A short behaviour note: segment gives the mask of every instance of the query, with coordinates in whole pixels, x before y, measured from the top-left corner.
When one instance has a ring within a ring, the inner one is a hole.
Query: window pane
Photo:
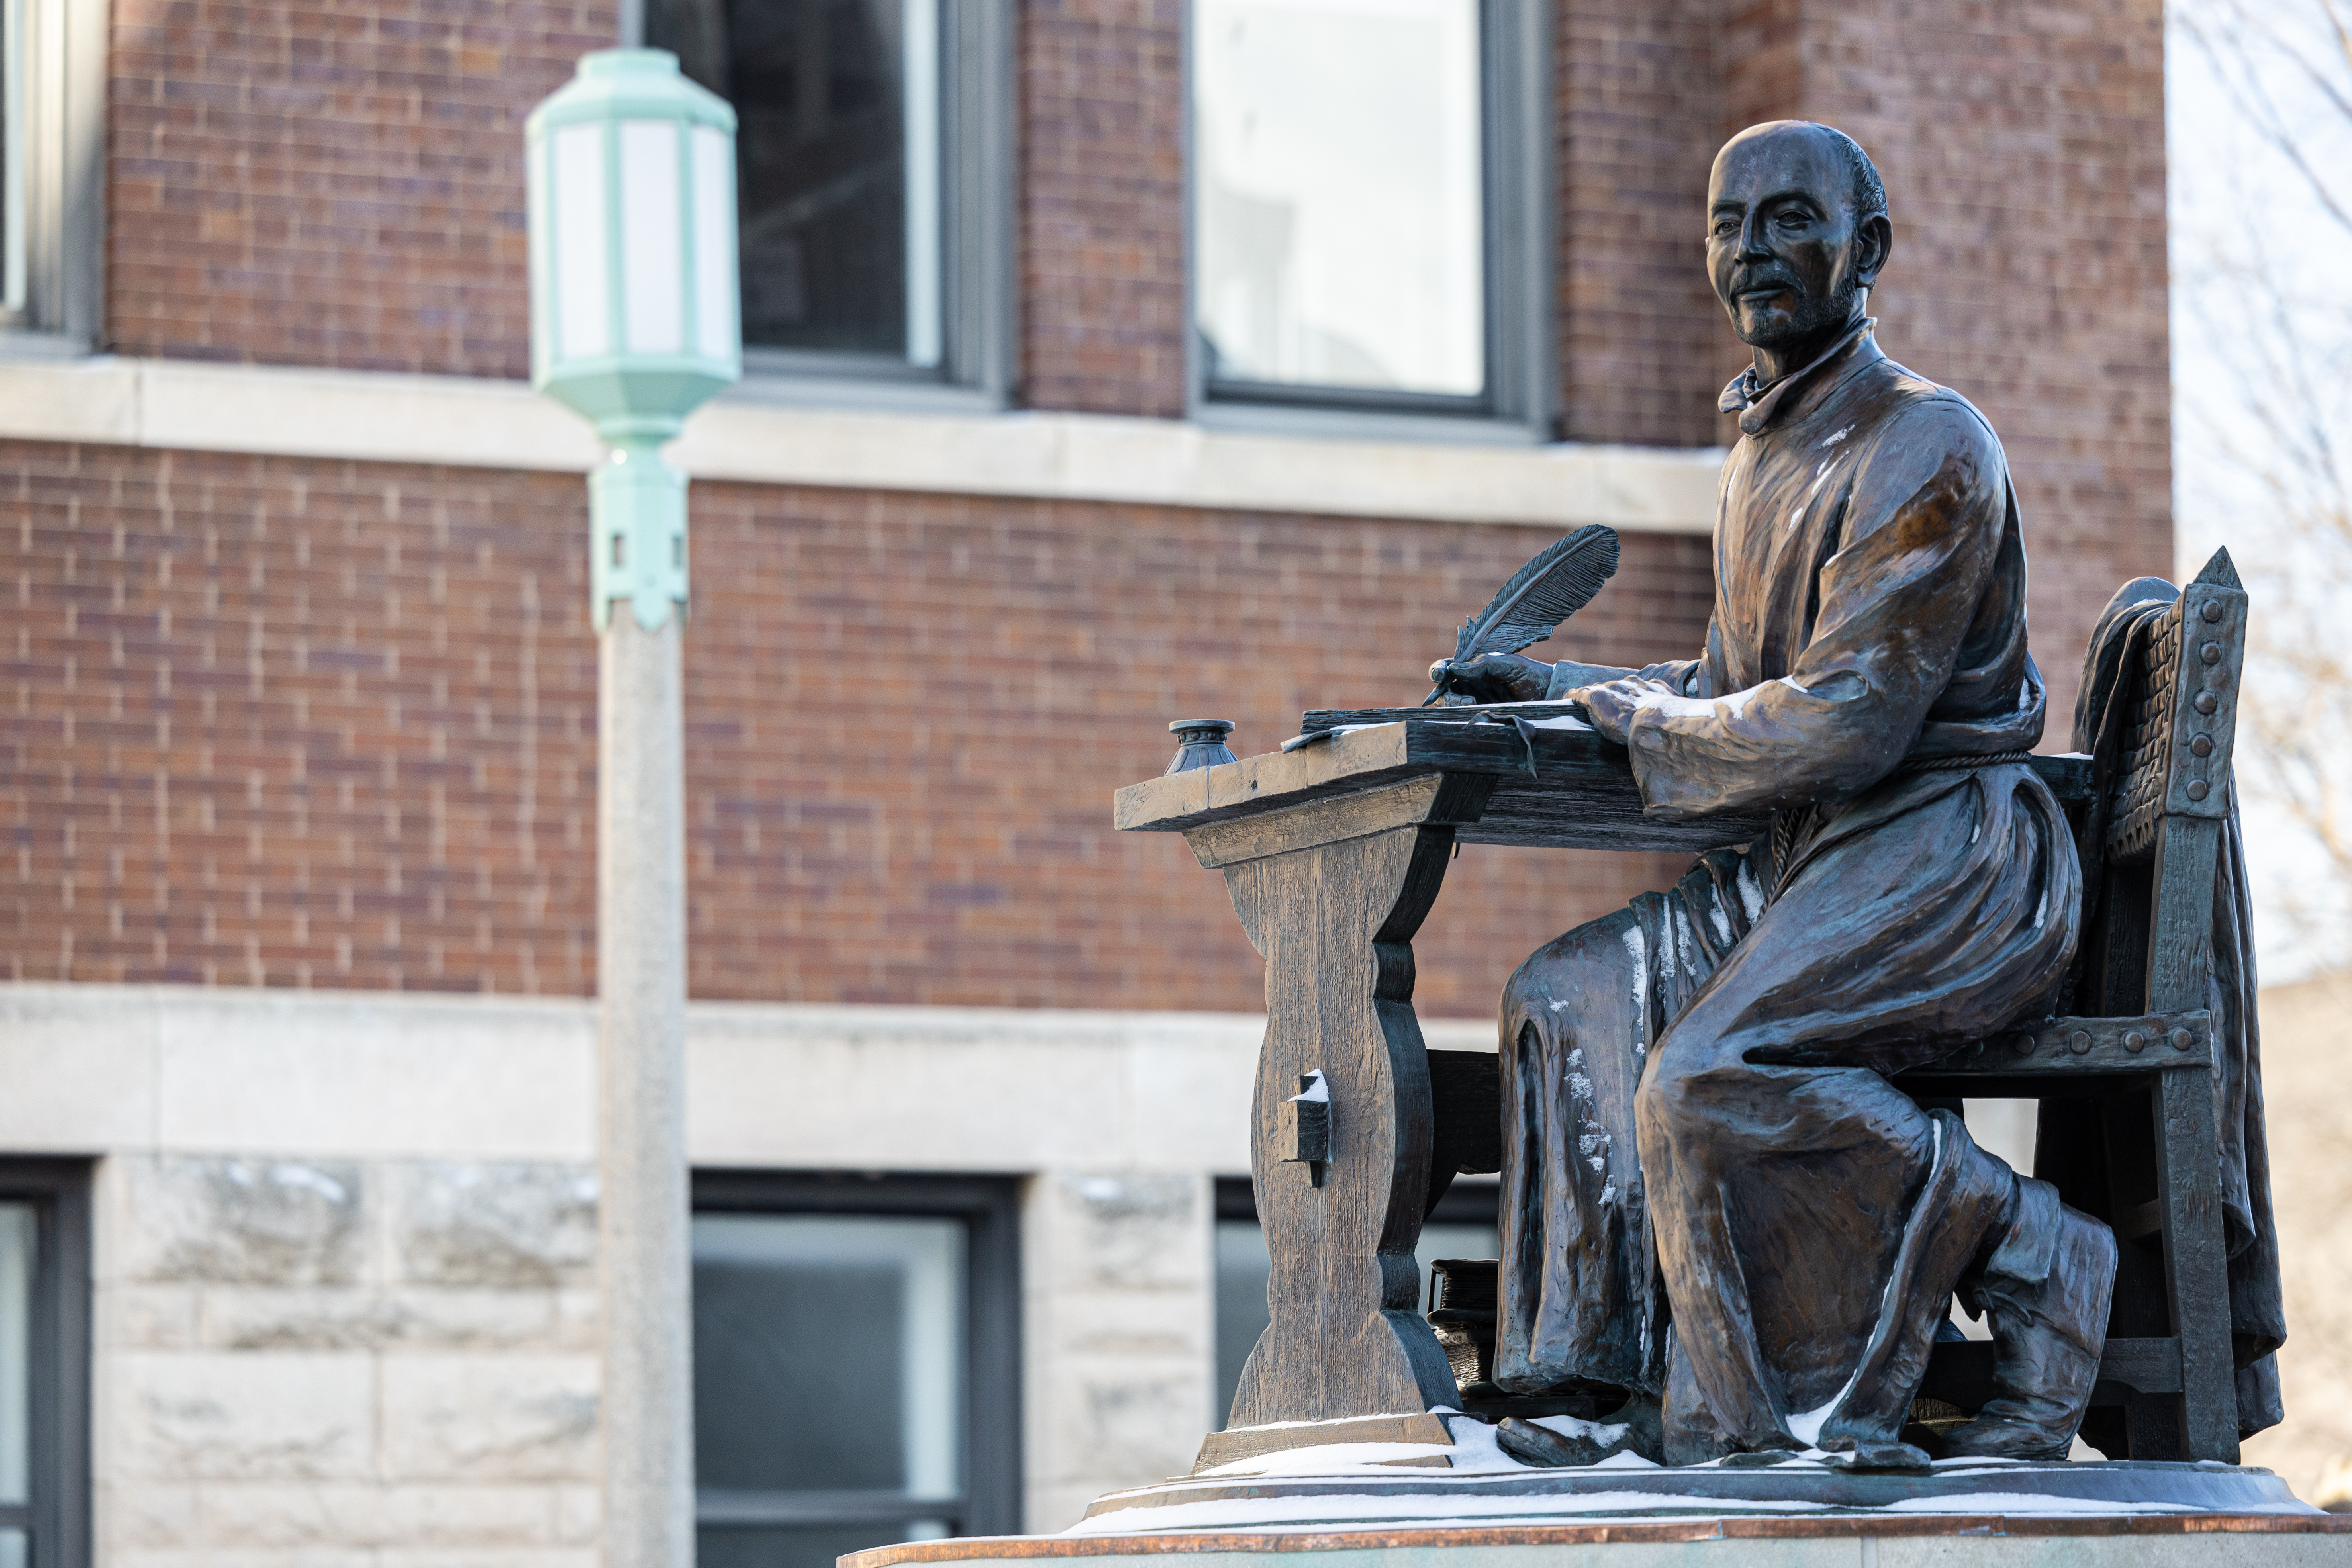
[[[21,1504],[29,1501],[28,1470],[30,1426],[29,1381],[32,1287],[37,1260],[37,1227],[35,1207],[25,1203],[0,1204],[0,1503]],[[0,1568],[5,1568],[5,1543],[0,1543]]]
[[[1216,1224],[1215,1333],[1218,1392],[1212,1415],[1217,1429],[1224,1428],[1247,1357],[1270,1320],[1266,1300],[1270,1264],[1261,1227],[1255,1220],[1221,1220]]]
[[[27,0],[0,0],[0,308],[13,311],[25,309],[27,291],[26,178],[27,122],[26,119]]]
[[[1213,378],[1475,395],[1486,387],[1484,234],[1477,0],[1194,0],[1197,317]]]
[[[737,110],[743,338],[748,345],[882,354],[925,367],[939,365],[941,349],[940,241],[940,0],[648,0],[646,42],[677,52],[687,73],[729,100]]]
[[[704,1215],[694,1220],[694,1315],[698,1486],[724,1490],[883,1489],[922,1497],[950,1497],[961,1490],[965,1271],[963,1226],[953,1219],[827,1215]]]
[[[29,1536],[22,1530],[8,1529],[0,1531],[0,1568],[26,1568],[29,1559]]]
[[[940,1539],[951,1533],[945,1521],[933,1520],[873,1524],[738,1528],[704,1526],[698,1531],[696,1568],[833,1568],[836,1558],[849,1552],[915,1540]]]

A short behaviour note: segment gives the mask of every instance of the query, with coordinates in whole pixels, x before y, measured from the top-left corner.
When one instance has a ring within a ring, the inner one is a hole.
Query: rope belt
[[[1818,804],[1774,811],[1770,838],[1776,872],[1774,897],[1786,886],[1796,846],[1818,826],[1825,815]],[[1977,770],[2024,763],[2034,754],[2030,751],[2015,750],[1998,753],[1911,759],[1898,764],[1894,776],[1947,771]]]
[[[1895,770],[1898,773],[1979,769],[2028,762],[2034,753],[2027,750],[2016,750],[1991,754],[1951,756],[1907,760]]]

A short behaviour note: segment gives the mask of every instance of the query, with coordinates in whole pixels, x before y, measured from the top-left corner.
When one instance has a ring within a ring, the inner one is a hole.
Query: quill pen
[[[1546,548],[1512,576],[1484,610],[1465,623],[1458,634],[1456,653],[1439,666],[1436,684],[1422,706],[1436,700],[1446,690],[1454,667],[1484,655],[1514,653],[1553,634],[1562,621],[1587,605],[1618,569],[1620,542],[1615,530],[1591,523]]]

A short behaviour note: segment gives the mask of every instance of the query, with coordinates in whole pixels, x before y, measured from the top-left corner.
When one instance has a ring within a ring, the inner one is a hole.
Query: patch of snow
[[[1655,1469],[1664,1468],[1628,1448],[1602,1459],[1589,1468],[1594,1469],[1611,1468],[1628,1469]]]
[[[1622,932],[1622,939],[1632,963],[1632,989],[1631,1003],[1638,1033],[1646,1036],[1648,1014],[1646,942],[1642,929],[1637,921]]]
[[[1315,1476],[1343,1474],[1384,1465],[1384,1461],[1450,1455],[1452,1449],[1446,1445],[1390,1441],[1333,1444],[1278,1450],[1234,1461],[1199,1472],[1199,1477]]]
[[[1625,1490],[1574,1496],[1547,1495],[1518,1496],[1349,1493],[1217,1500],[1125,1508],[1077,1522],[1061,1534],[1078,1537],[1233,1529],[1323,1529],[1341,1523],[1375,1523],[1392,1528],[1457,1528],[1466,1524],[1522,1522],[1531,1518],[1573,1515],[1674,1512],[1716,1514],[1727,1511],[1724,1500],[1678,1494]],[[1815,1502],[1738,1500],[1728,1511],[1803,1514],[1825,1512],[1829,1505]]]
[[[1307,1087],[1290,1098],[1293,1102],[1307,1103],[1328,1103],[1330,1098],[1328,1083],[1322,1071],[1318,1069],[1307,1075],[1311,1080]]]
[[[1791,1435],[1811,1450],[1818,1444],[1822,1428],[1845,1394],[1843,1387],[1830,1401],[1811,1411],[1790,1415],[1784,1423]],[[1851,1378],[1845,1387],[1853,1386]]]
[[[1605,1446],[1620,1441],[1630,1429],[1628,1424],[1608,1425],[1565,1415],[1529,1417],[1532,1424],[1545,1427],[1565,1436],[1590,1440]]]
[[[1585,721],[1571,715],[1563,715],[1549,718],[1523,720],[1528,728],[1582,731],[1591,732],[1592,727]]]
[[[1733,945],[1736,940],[1727,913],[1717,900],[1710,899],[1707,908],[1712,923],[1721,942],[1727,949]]]
[[[1735,880],[1735,884],[1748,918],[1751,923],[1759,918],[1764,907],[1763,894],[1748,858],[1742,857]]]
[[[1993,1491],[1905,1500],[1882,1506],[1885,1512],[2030,1515],[2108,1515],[2123,1513],[2195,1513],[2206,1511],[2192,1505],[2152,1502],[2130,1503],[2107,1500],[2071,1498],[2035,1493]]]

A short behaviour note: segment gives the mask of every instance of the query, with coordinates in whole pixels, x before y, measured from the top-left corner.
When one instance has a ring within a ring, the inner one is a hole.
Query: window
[[[1536,0],[1193,0],[1192,37],[1193,308],[1197,401],[1204,416],[1299,426],[1299,413],[1378,415],[1421,422],[1422,433],[1542,439],[1549,405],[1544,146],[1544,6]]]
[[[900,1541],[1019,1530],[1018,1268],[1013,1184],[991,1178],[725,1173],[697,1174],[692,1239],[698,1563],[705,1568],[829,1568],[840,1554]]]
[[[0,1568],[81,1568],[89,1562],[89,1265],[87,1166],[68,1161],[0,1161]]]
[[[0,324],[15,350],[80,353],[94,343],[99,329],[99,258],[102,205],[101,163],[108,7],[103,0],[0,0]]]
[[[1223,1429],[1248,1356],[1270,1320],[1266,1299],[1271,1267],[1248,1178],[1219,1178],[1216,1184],[1215,1285],[1215,1350],[1219,1393],[1213,1415]],[[1423,1226],[1415,1253],[1423,1269],[1423,1310],[1428,1310],[1429,1263],[1435,1258],[1499,1258],[1498,1184],[1456,1177]]]
[[[744,362],[755,387],[788,391],[793,382],[831,397],[1001,399],[1009,380],[1009,32],[1005,0],[648,0],[646,42],[678,54],[684,72],[730,100],[736,110]]]

